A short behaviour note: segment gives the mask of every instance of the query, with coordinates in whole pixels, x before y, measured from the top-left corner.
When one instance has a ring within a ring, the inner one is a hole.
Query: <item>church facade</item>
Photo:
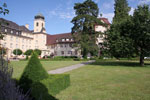
[[[34,30],[29,30],[29,26],[27,23],[25,26],[21,26],[19,25],[14,22],[1,18],[0,17],[0,22],[5,22],[3,23],[2,23],[0,31],[7,34],[4,34],[4,36],[3,40],[0,40],[1,47],[6,48],[7,53],[6,54],[5,56],[9,57],[7,58],[12,58],[16,56],[13,54],[13,50],[16,49],[21,49],[24,53],[26,50],[33,49],[40,49],[42,52],[41,57],[48,56],[81,56],[81,54],[77,47],[73,47],[74,41],[71,33],[65,33],[53,35],[46,33],[45,24],[45,19],[43,15],[41,14],[37,14],[34,18]],[[100,25],[96,25],[95,27],[95,31],[99,31],[103,32],[107,30],[108,27],[101,26]],[[108,24],[109,27],[110,24],[107,18],[100,18],[100,20],[104,23]],[[97,44],[103,42],[103,38],[100,36],[98,39]],[[17,57],[19,58],[25,58],[25,55],[23,54],[19,56]],[[8,24],[5,24],[6,23]]]

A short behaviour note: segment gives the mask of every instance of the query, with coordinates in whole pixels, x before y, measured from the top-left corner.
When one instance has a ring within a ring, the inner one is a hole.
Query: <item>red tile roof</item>
[[[70,33],[61,33],[63,34],[50,35],[48,33],[47,38],[47,45],[50,45],[58,43],[58,42],[55,41],[58,40],[60,44],[61,41],[62,43],[61,39],[71,39],[72,38],[72,34]],[[67,42],[66,40],[65,42]],[[69,41],[68,40],[68,42],[69,42]]]
[[[101,20],[105,23],[109,25],[110,25],[110,23],[107,18],[98,18]]]

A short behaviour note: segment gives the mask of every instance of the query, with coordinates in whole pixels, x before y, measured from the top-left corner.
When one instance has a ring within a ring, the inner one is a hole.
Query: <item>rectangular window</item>
[[[13,41],[13,36],[12,37],[11,35],[10,40]]]
[[[24,45],[22,45],[22,49],[24,49]]]
[[[64,51],[61,51],[61,54],[64,55]]]
[[[12,42],[11,44],[10,42],[10,48],[14,47],[13,46]]]
[[[69,52],[67,53],[72,55],[72,51],[67,51]]]
[[[67,47],[67,44],[63,45],[66,47]]]
[[[60,47],[63,47],[63,44],[60,44]]]
[[[69,44],[70,47],[72,47],[72,44]]]

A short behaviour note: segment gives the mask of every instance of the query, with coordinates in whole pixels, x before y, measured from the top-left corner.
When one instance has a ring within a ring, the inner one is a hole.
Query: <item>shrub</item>
[[[22,54],[22,50],[18,49],[14,49],[13,52],[14,55],[21,55]]]
[[[25,92],[28,91],[29,88],[31,87],[32,83],[36,82],[40,82],[39,81],[44,79],[47,78],[48,78],[48,74],[42,66],[42,64],[40,62],[36,53],[33,53],[26,67],[25,68],[23,73],[20,79],[19,83]]]
[[[37,49],[35,49],[34,52],[35,52],[39,55],[41,55],[41,50]]]
[[[49,78],[42,80],[41,83],[42,83],[48,88],[48,92],[52,95],[55,95],[59,93],[60,91],[66,89],[69,85],[70,87],[70,75],[68,74],[57,74],[55,75],[50,75]]]
[[[27,50],[24,54],[29,56],[30,55],[34,52],[32,51],[34,50],[31,49]]]

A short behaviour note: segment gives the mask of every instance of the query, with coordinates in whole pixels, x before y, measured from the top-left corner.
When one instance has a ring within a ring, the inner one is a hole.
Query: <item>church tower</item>
[[[41,32],[46,33],[45,26],[45,20],[44,16],[40,13],[36,15],[34,19],[34,32]]]

